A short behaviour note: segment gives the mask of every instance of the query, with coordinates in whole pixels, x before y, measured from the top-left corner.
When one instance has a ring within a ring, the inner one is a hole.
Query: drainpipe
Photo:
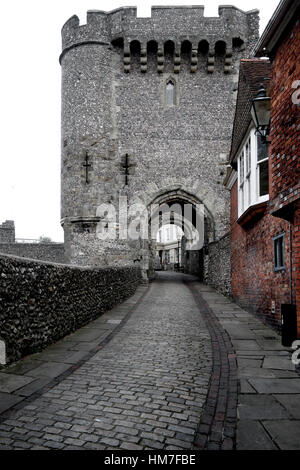
[[[294,303],[293,302],[293,288],[292,284],[293,280],[292,271],[293,266],[292,265],[292,231],[291,222],[289,222],[289,238],[290,238],[289,242],[290,260],[290,304]]]

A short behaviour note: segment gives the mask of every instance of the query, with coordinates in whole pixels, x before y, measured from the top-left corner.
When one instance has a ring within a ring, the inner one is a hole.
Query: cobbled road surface
[[[168,450],[191,449],[206,396],[212,368],[212,357],[210,337],[203,318],[188,287],[183,283],[183,279],[189,281],[189,276],[160,273],[127,321],[105,346],[67,377],[48,391],[21,409],[17,410],[1,424],[2,448],[9,449],[149,449]]]

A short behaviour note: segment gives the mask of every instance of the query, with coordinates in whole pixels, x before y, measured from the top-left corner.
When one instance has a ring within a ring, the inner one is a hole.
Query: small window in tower
[[[175,85],[173,81],[171,80],[169,80],[166,85],[166,105],[169,106],[174,106],[175,104]]]

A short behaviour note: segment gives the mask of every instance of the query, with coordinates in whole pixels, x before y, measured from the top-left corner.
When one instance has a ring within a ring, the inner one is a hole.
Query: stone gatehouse
[[[153,7],[151,18],[137,18],[136,8],[128,7],[109,12],[88,11],[86,24],[80,25],[78,16],[71,17],[62,28],[62,52],[60,58],[62,73],[62,189],[61,222],[64,227],[67,262],[79,265],[125,265],[140,261],[145,275],[150,275],[154,256],[153,241],[138,237],[134,240],[118,238],[120,217],[124,211],[129,211],[129,221],[138,215],[149,222],[151,218],[150,208],[152,204],[190,204],[194,209],[202,204],[204,231],[203,244],[207,247],[223,238],[229,230],[229,194],[222,184],[230,150],[240,59],[249,56],[258,38],[258,10],[245,12],[231,6],[220,6],[218,17],[205,17],[203,6],[175,7]],[[117,234],[116,239],[99,240],[98,231],[99,225],[106,228],[113,223]],[[114,205],[116,217],[112,217],[109,211],[98,211],[101,204]],[[201,260],[207,275],[212,264]],[[139,213],[139,204],[146,208],[146,214]],[[120,199],[126,202],[120,206]],[[209,253],[205,248],[204,257]],[[130,212],[135,206],[135,213]]]

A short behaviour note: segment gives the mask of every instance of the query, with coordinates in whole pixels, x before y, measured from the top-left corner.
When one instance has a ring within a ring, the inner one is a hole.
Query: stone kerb
[[[132,295],[141,280],[140,267],[120,267],[94,268],[76,267],[54,263],[37,261],[0,254],[0,326],[2,346],[6,348],[6,356],[7,362],[14,361],[28,354],[36,352],[79,328]],[[1,356],[3,360],[3,350]]]

